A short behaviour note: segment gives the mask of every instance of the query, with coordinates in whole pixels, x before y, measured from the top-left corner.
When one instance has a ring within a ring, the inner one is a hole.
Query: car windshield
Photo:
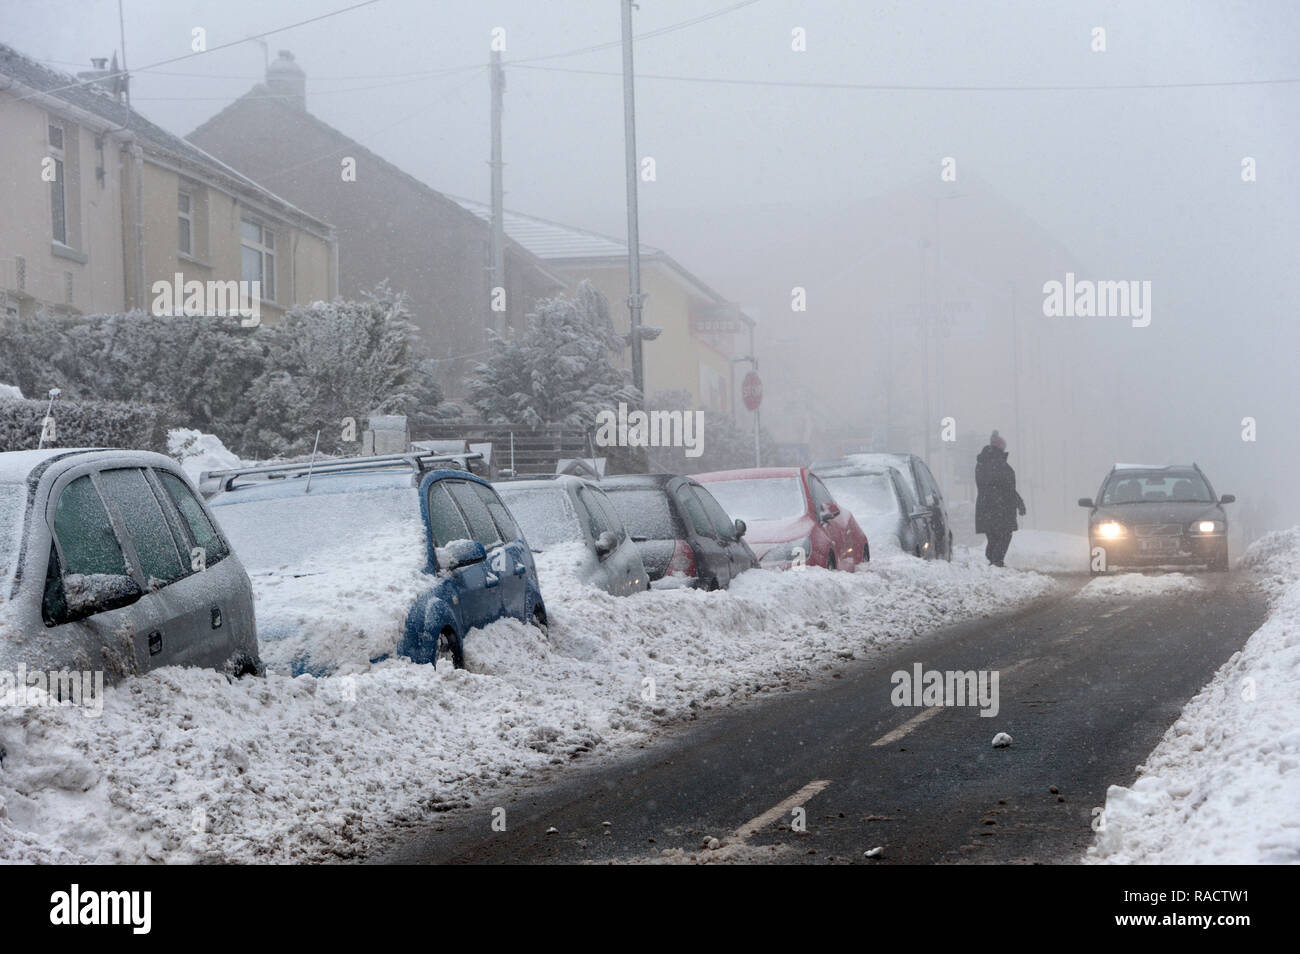
[[[580,523],[566,491],[560,487],[513,488],[506,484],[497,484],[495,488],[513,515],[530,547],[538,551],[548,550],[561,543],[584,540]]]
[[[239,490],[215,498],[211,503],[219,523],[250,573],[265,573],[286,569],[308,573],[325,566],[337,566],[346,561],[356,561],[359,551],[398,563],[423,565],[426,557],[423,523],[420,515],[418,491],[412,487],[362,490],[344,493],[327,492],[241,500]]]
[[[898,513],[899,506],[890,478],[884,474],[866,474],[862,475],[822,478],[837,503],[856,515],[880,515]]]
[[[20,484],[0,484],[0,581],[6,583],[10,580],[15,569],[20,548],[26,498],[26,487]],[[0,602],[7,598],[8,585],[0,585]]]
[[[679,535],[674,521],[666,492],[658,488],[621,488],[606,485],[605,491],[608,498],[621,518],[630,536],[638,540],[653,540],[676,539]]]
[[[747,522],[781,520],[801,516],[808,511],[800,479],[796,477],[775,477],[709,481],[706,485],[709,491],[733,519],[740,519]]]
[[[1196,471],[1168,472],[1116,471],[1108,478],[1100,504],[1107,505],[1148,502],[1213,502],[1213,498],[1203,478]]]

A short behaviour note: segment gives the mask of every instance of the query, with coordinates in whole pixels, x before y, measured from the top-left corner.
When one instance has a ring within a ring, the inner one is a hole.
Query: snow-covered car
[[[347,458],[324,465],[299,464],[219,473],[220,489],[209,499],[253,577],[264,656],[271,668],[316,674],[343,673],[396,654],[422,664],[445,659],[462,669],[464,641],[471,630],[509,616],[546,628],[547,618],[531,552],[509,510],[487,481],[460,469],[434,469],[418,454],[394,458]]]
[[[668,474],[650,475],[622,475],[603,479],[601,486],[620,515],[639,550],[655,590],[688,587],[708,590],[725,589],[741,573],[759,566],[758,559],[744,539],[747,529],[743,521],[733,520],[704,487],[690,477]]]
[[[931,545],[930,509],[918,507],[907,483],[896,468],[888,467],[876,470],[854,468],[850,471],[834,471],[828,475],[819,474],[837,502],[850,511],[866,533],[878,557],[888,549],[931,560],[937,555]]]
[[[1189,466],[1115,464],[1105,478],[1096,498],[1080,498],[1078,504],[1089,509],[1089,544],[1091,553],[1104,552],[1104,562],[1096,559],[1089,562],[1093,576],[1116,566],[1205,565],[1212,570],[1228,570],[1229,563],[1227,515],[1222,506],[1235,501],[1234,495],[1217,496],[1200,468],[1194,463]]]
[[[0,453],[0,669],[11,672],[21,664],[30,670],[104,672],[105,683],[167,665],[207,667],[240,676],[261,671],[253,599],[248,575],[226,537],[177,464],[165,456],[148,452],[94,449],[57,449]]]
[[[590,481],[569,474],[551,477],[527,478],[495,482],[493,486],[510,509],[533,552],[542,556],[543,572],[570,575],[585,583],[615,595],[625,595],[650,589],[650,581],[640,554],[617,512],[604,493]]]
[[[937,557],[951,561],[953,541],[952,525],[943,493],[932,473],[923,459],[913,454],[872,452],[853,454],[828,461],[814,462],[812,470],[824,478],[832,475],[864,470],[879,470],[888,467],[898,469],[919,507],[928,511],[927,526],[930,537],[930,545],[927,549]]]
[[[773,467],[704,473],[696,476],[728,513],[746,523],[748,540],[764,568],[783,569],[813,566],[850,571],[869,561],[868,539],[851,512],[840,506],[818,476],[806,467]]]

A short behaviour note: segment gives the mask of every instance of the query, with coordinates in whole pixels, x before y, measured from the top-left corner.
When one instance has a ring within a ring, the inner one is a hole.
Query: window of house
[[[54,177],[50,182],[53,240],[66,246],[68,237],[67,230],[67,214],[65,177],[64,128],[60,125],[51,122],[48,127],[48,139],[49,157],[53,162]]]
[[[274,232],[258,223],[244,219],[241,224],[242,279],[247,282],[257,281],[261,283],[261,299],[267,301],[275,301],[275,257]]]
[[[193,253],[193,200],[190,192],[181,189],[178,193],[178,247],[181,252],[188,255]]]

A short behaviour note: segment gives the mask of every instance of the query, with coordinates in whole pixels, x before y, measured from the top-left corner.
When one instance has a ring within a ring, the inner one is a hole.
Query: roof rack
[[[449,455],[441,455],[413,452],[412,453],[345,458],[267,465],[200,472],[199,489],[206,498],[231,489],[238,478],[252,476],[283,477],[301,477],[309,475],[336,474],[390,468],[407,468],[417,477],[432,469],[434,464],[445,463],[459,464],[459,469],[468,470],[468,461],[482,459],[482,453],[477,452]]]

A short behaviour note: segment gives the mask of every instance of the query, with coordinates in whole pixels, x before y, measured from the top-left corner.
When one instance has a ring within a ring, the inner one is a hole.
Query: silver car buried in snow
[[[174,460],[150,452],[92,449],[0,452],[0,668],[4,670],[103,672],[106,683],[168,664],[213,668],[235,675],[261,671],[250,579],[210,514]]]

